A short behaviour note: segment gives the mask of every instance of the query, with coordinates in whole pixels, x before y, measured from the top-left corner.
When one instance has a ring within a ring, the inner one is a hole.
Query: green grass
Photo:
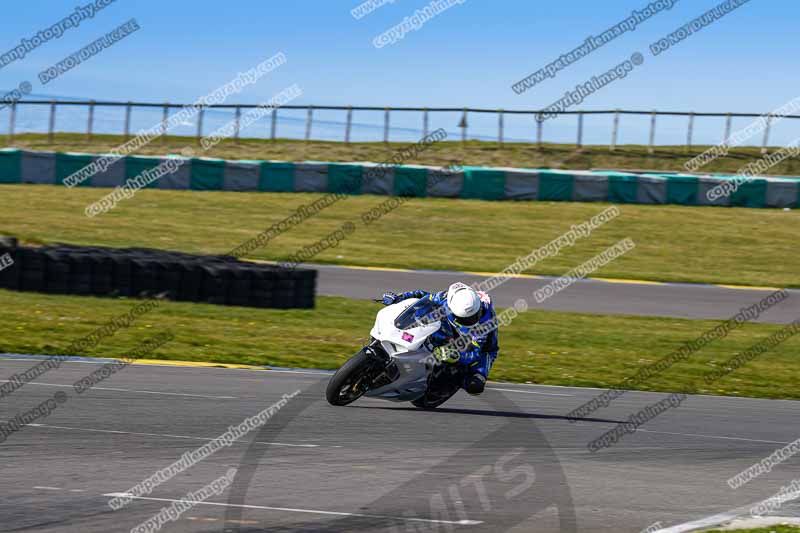
[[[653,154],[648,153],[647,147],[639,145],[621,145],[612,153],[607,145],[585,146],[579,151],[574,145],[545,143],[540,147],[533,143],[507,143],[501,147],[497,142],[475,141],[443,141],[434,144],[408,163],[442,165],[457,161],[465,165],[514,167],[572,169],[606,168],[640,170],[660,170],[683,171],[683,163],[706,150],[710,146],[696,146],[689,150],[682,146],[656,146]],[[353,143],[289,140],[240,139],[240,141],[226,140],[203,155],[229,159],[272,159],[292,161],[313,160],[338,162],[359,161],[388,161],[394,153],[409,143]],[[12,146],[34,150],[72,151],[97,153],[110,151],[124,142],[124,137],[117,135],[94,135],[90,143],[83,134],[56,133],[51,144],[45,134],[24,134],[16,136]],[[733,148],[729,155],[702,167],[704,172],[735,172],[746,164],[762,157],[760,148]],[[153,142],[137,153],[150,154],[178,153],[182,147],[197,145],[193,137],[168,136]],[[772,174],[800,176],[800,160],[791,158],[770,169]],[[7,142],[6,138],[0,138],[0,142]]]
[[[346,221],[358,222],[356,231],[337,247],[324,251],[312,260],[321,263],[494,272],[502,270],[518,257],[527,254],[603,210],[607,204],[559,202],[503,202],[428,198],[411,200],[367,227],[360,223],[360,215],[385,201],[386,197],[364,195],[343,199],[253,252],[251,259],[281,260],[328,235]],[[637,247],[597,272],[593,276],[664,281],[719,283],[765,286],[800,287],[800,256],[796,247],[800,230],[800,212],[766,209],[625,205],[620,205],[621,215],[554,257],[537,264],[529,273],[559,276],[625,237],[632,238]],[[107,194],[108,189],[34,185],[3,185],[0,234],[14,235],[29,243],[61,242],[112,246],[145,246],[201,253],[225,253],[323,195],[307,193],[255,193],[143,190],[108,213],[89,219],[83,214],[85,206]]]
[[[145,338],[170,328],[176,338],[158,349],[151,357],[160,359],[335,369],[364,344],[380,304],[332,297],[319,297],[316,310],[272,310],[166,302],[135,321],[129,329],[120,331],[83,355],[93,356],[123,356]],[[715,325],[715,321],[528,311],[500,331],[500,356],[490,376],[496,380],[562,385],[605,387],[614,385],[646,364],[651,363]],[[776,325],[746,324],[723,339],[712,342],[700,352],[641,386],[643,390],[671,391],[686,388],[702,393],[772,398],[800,399],[800,389],[796,377],[800,372],[800,337],[792,338],[718,382],[709,390],[702,388],[702,375],[781,327]],[[0,330],[0,352],[59,354],[74,340],[103,325],[108,320],[127,311],[136,301],[0,291],[0,322],[6,326]]]

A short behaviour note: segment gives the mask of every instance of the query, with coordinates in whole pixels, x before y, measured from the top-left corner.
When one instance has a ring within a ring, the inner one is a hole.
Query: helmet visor
[[[476,324],[479,320],[481,314],[480,310],[472,315],[468,317],[464,318],[455,316],[455,320],[458,325],[465,326],[472,326]]]

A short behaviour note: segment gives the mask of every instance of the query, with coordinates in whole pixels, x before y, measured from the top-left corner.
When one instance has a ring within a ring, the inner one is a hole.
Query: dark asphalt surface
[[[773,290],[733,289],[714,285],[625,283],[594,280],[581,280],[538,305],[531,295],[553,279],[512,278],[490,292],[496,306],[509,307],[519,298],[526,298],[531,309],[542,309],[559,311],[686,318],[725,319],[734,315],[742,308],[756,303]],[[387,290],[402,291],[421,289],[431,291],[445,290],[454,281],[462,281],[469,284],[481,281],[487,277],[456,272],[436,271],[394,271],[363,269],[322,265],[312,265],[319,271],[318,294],[328,296],[340,296],[358,299],[370,299],[378,297]],[[789,323],[800,317],[800,291],[791,289],[789,298],[765,312],[756,322]]]
[[[320,374],[135,365],[115,374],[90,391],[78,396],[70,384],[98,368],[97,364],[66,362],[0,401],[0,419],[7,420],[63,390],[68,400],[45,418],[9,436],[0,446],[2,485],[0,492],[0,531],[75,532],[129,531],[175,500],[238,467],[240,476],[233,488],[194,507],[161,530],[171,532],[222,532],[227,521],[227,531],[386,531],[522,532],[570,530],[573,515],[577,531],[637,532],[658,521],[664,528],[747,505],[770,496],[800,475],[796,457],[734,491],[724,481],[800,436],[799,402],[696,396],[656,418],[611,448],[590,454],[586,445],[638,409],[664,398],[665,394],[629,392],[588,420],[571,423],[562,416],[599,392],[591,389],[495,384],[479,399],[460,393],[438,411],[429,412],[373,399],[362,399],[347,407],[329,407],[319,389],[328,378]],[[302,390],[268,424],[154,489],[147,500],[136,500],[118,512],[108,508],[109,494],[124,491],[235,425],[295,390]],[[33,361],[0,359],[0,379],[32,367]],[[787,502],[782,514],[798,512]]]

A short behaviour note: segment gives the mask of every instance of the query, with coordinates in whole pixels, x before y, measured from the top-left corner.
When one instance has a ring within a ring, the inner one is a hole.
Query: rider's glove
[[[457,363],[460,359],[460,354],[457,349],[446,345],[434,348],[433,353],[434,357],[439,361],[443,363],[447,363],[452,364]]]
[[[398,297],[398,295],[392,292],[385,292],[382,296],[382,303],[387,306],[393,304],[397,301]]]

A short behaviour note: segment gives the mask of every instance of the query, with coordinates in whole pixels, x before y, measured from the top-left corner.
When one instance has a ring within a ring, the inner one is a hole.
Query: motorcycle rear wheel
[[[421,397],[415,400],[410,402],[415,406],[422,409],[433,409],[443,404],[459,391],[456,389],[444,395],[438,395],[432,396],[427,392]]]
[[[443,404],[459,391],[460,387],[461,374],[448,369],[436,374],[432,377],[429,383],[428,388],[423,396],[410,402],[415,406],[424,409],[433,409]]]

